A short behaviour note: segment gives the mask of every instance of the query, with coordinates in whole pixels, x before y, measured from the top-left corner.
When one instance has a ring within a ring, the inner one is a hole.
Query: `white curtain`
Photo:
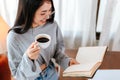
[[[98,0],[54,0],[54,2],[56,13],[55,18],[59,25],[62,31],[64,38],[66,48],[77,48],[81,46],[91,46],[95,45],[96,41],[95,37],[96,21],[97,5]]]
[[[99,44],[100,45],[107,45],[109,50],[114,51],[120,51],[120,34],[119,36],[120,32],[120,0],[101,0],[99,14],[98,19],[98,23],[97,28],[98,26],[98,31],[102,32],[101,33]]]
[[[16,17],[18,5],[19,0],[0,0],[0,14],[9,26],[11,27],[15,24],[14,23]]]
[[[81,46],[94,46],[96,42],[95,35],[96,24],[96,20],[97,6],[98,0],[53,0],[55,5],[56,13],[55,18],[62,31],[64,38],[66,48],[77,48]],[[15,19],[18,6],[18,0],[0,0],[1,1],[0,4],[1,5],[0,10],[0,14],[11,27],[13,26]]]

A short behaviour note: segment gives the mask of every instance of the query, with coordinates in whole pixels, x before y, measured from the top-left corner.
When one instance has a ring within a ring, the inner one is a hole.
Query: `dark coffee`
[[[37,41],[43,43],[48,42],[50,40],[48,38],[42,37],[40,38],[38,38]]]

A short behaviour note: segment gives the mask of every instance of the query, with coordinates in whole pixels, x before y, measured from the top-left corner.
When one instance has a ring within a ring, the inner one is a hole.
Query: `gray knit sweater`
[[[8,56],[9,66],[13,76],[17,79],[15,80],[33,80],[38,77],[40,72],[41,72],[40,65],[45,63],[48,66],[51,59],[51,58],[55,58],[58,64],[60,64],[64,69],[68,67],[69,59],[70,58],[66,56],[64,52],[64,47],[62,35],[60,30],[56,22],[52,22],[54,23],[48,23],[42,26],[37,26],[39,27],[29,29],[26,33],[22,34],[18,34],[13,31],[10,31],[7,37],[7,42]],[[51,36],[51,43],[49,47],[43,50],[41,50],[39,58],[33,62],[29,59],[25,52],[26,52],[27,48],[29,47],[31,43],[35,41],[35,36],[39,34],[41,34],[42,33],[47,34]]]

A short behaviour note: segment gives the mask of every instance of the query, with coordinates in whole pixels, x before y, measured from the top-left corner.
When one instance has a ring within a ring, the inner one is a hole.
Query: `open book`
[[[66,69],[65,69],[63,73],[63,77],[92,77],[93,75],[99,67],[101,64],[103,60],[103,58],[107,49],[107,47],[105,46],[96,46],[92,47],[80,47],[77,53],[76,58],[76,59],[80,64],[70,66]]]

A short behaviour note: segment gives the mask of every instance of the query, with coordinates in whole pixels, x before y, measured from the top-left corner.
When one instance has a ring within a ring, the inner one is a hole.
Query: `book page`
[[[64,78],[65,76],[74,77],[92,77],[97,68],[99,67],[101,63],[95,63],[97,64],[93,63],[88,64],[76,65],[75,65],[68,67],[63,73]]]
[[[90,47],[80,47],[77,54],[76,59],[80,64],[69,66],[68,68],[64,70],[63,75],[64,76],[70,76],[74,77],[79,76],[83,76],[92,77],[92,76],[97,69],[101,64],[102,61],[107,48],[106,46],[99,46],[95,47],[97,46],[93,47],[94,46]]]
[[[95,62],[93,63],[100,62],[103,60],[104,55],[106,51],[106,48],[108,47],[104,46],[96,46],[98,47],[94,46],[96,47],[80,47],[77,54],[76,59],[76,60],[82,64],[85,64],[92,63]]]
[[[73,72],[79,72],[86,71],[90,71],[92,68],[96,63],[92,63],[82,64],[82,63],[77,65],[73,65],[67,68],[64,72],[64,73]]]

